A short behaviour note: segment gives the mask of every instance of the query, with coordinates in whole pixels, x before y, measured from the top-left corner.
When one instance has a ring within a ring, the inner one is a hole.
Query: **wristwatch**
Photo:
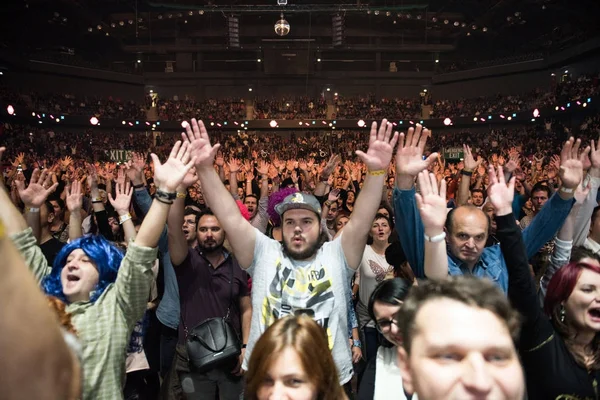
[[[362,347],[361,342],[360,340],[353,340],[353,347],[357,347],[360,348]]]

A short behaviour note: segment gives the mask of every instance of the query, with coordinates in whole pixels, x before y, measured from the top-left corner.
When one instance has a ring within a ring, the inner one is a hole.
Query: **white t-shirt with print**
[[[253,263],[247,271],[252,277],[252,303],[253,309],[250,333],[243,368],[247,370],[248,362],[255,343],[268,327],[278,319],[289,315],[308,314],[326,330],[330,347],[338,372],[341,385],[347,382],[352,378],[353,370],[350,349],[347,336],[347,322],[348,304],[346,292],[350,277],[354,271],[349,269],[341,246],[341,235],[333,241],[325,243],[317,252],[316,257],[309,261],[294,261],[283,253],[283,246],[275,240],[269,238],[256,229],[256,239]]]

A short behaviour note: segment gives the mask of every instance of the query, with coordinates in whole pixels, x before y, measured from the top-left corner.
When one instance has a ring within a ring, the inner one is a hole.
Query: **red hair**
[[[247,208],[240,200],[236,200],[236,203],[243,217],[248,221],[250,220],[250,214]]]
[[[552,317],[555,311],[559,310],[561,303],[565,302],[573,291],[583,269],[587,269],[600,274],[600,267],[592,264],[580,262],[570,262],[558,270],[551,279],[548,286],[544,304],[544,310],[547,315]]]
[[[562,304],[570,297],[583,270],[587,269],[596,273],[600,274],[600,267],[596,265],[582,262],[571,262],[558,270],[551,279],[548,286],[544,304],[544,310],[550,319],[555,329],[563,339],[567,347],[573,356],[577,363],[583,367],[589,367],[585,354],[577,347],[575,342],[578,334],[578,330],[573,325],[569,323],[568,318],[561,318]],[[594,353],[592,368],[596,369],[600,368],[600,333],[596,333],[594,338],[590,344],[593,355]]]

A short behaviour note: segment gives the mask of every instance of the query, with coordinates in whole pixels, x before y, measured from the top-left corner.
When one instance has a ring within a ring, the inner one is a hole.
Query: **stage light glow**
[[[99,120],[95,116],[90,118],[90,123],[93,125],[97,125],[99,124]]]
[[[444,125],[448,126],[452,124],[452,120],[449,118],[445,118],[443,122],[444,124]]]
[[[361,119],[361,121],[360,119],[357,123],[358,126],[362,128],[363,127],[365,126],[365,121]]]
[[[536,109],[538,108],[534,109],[533,113],[533,117],[536,118],[538,118],[540,115],[540,113],[538,109]]]
[[[13,106],[12,105],[8,105],[7,107],[7,111],[9,115],[14,115],[15,111]]]
[[[277,122],[275,120],[271,120],[269,124],[271,128],[273,128],[277,127]]]

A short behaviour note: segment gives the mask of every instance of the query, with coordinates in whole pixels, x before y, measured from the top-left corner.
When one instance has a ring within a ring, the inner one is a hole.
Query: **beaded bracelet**
[[[368,172],[369,175],[374,176],[379,176],[384,175],[386,174],[386,170],[382,169],[381,170],[369,171]]]

